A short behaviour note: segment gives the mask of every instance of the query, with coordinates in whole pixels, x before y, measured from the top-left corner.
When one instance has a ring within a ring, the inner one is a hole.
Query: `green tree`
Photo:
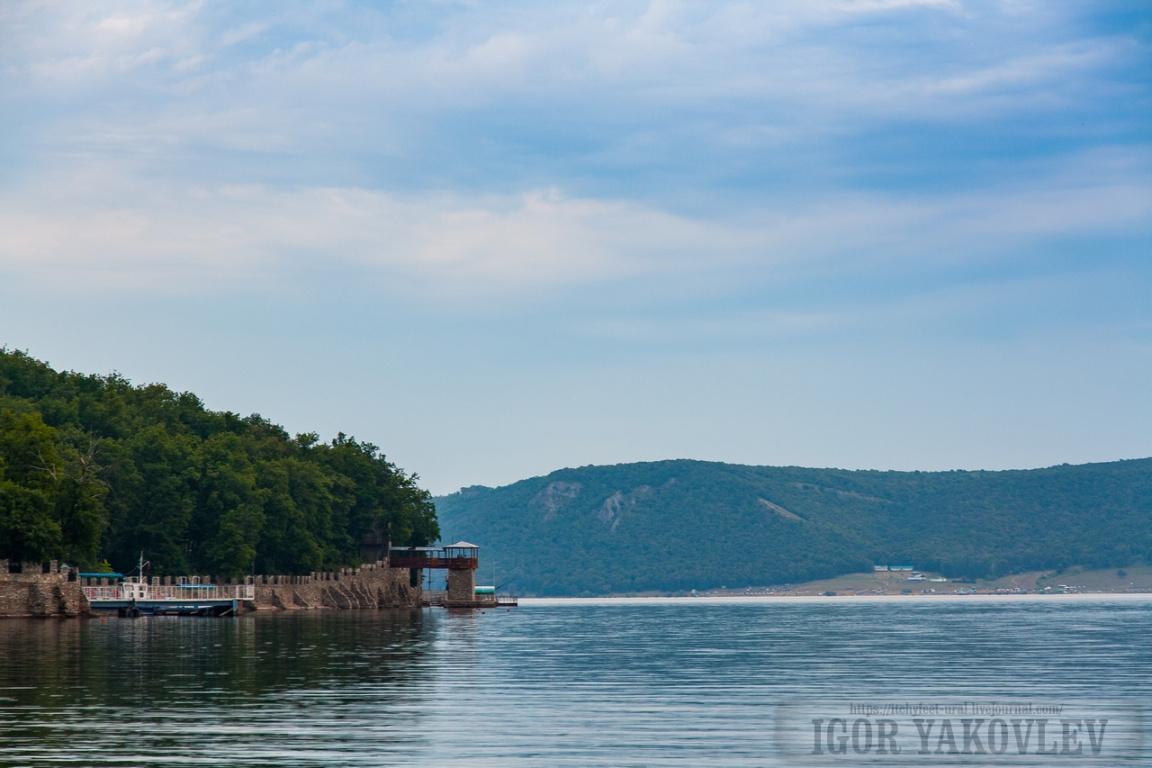
[[[201,475],[197,482],[198,500],[191,527],[191,546],[196,564],[233,573],[248,571],[252,564],[263,521],[263,504],[268,493],[258,492],[255,469],[240,436],[228,432],[212,435],[200,446]]]
[[[15,562],[24,561],[42,562],[57,557],[62,547],[62,538],[59,525],[54,518],[52,502],[44,492],[23,487],[8,481],[0,481],[0,550],[5,558]]]
[[[55,508],[61,531],[64,558],[71,563],[86,569],[94,568],[98,562],[101,537],[107,521],[104,503],[109,488],[100,477],[102,468],[99,462],[99,441],[93,436],[80,434],[76,429],[65,430],[66,437],[59,445],[61,468],[53,473],[55,484]]]
[[[39,413],[14,414],[10,409],[0,409],[0,463],[6,479],[25,487],[43,490],[51,488],[55,481],[55,476],[62,468],[56,449],[58,431],[44,423]]]
[[[62,549],[62,535],[59,523],[53,514],[55,491],[54,476],[62,470],[55,447],[57,431],[45,424],[38,413],[26,413],[18,416],[7,408],[0,411],[0,550],[5,558],[15,561],[31,560],[40,561],[58,557]]]
[[[108,502],[111,520],[106,545],[111,557],[118,562],[131,563],[144,550],[158,575],[186,574],[193,571],[191,526],[197,502],[197,483],[201,473],[198,464],[199,438],[187,434],[173,433],[163,424],[151,424],[124,441],[117,441],[105,450],[110,465],[105,472],[111,487]]]
[[[227,576],[241,576],[253,569],[257,553],[256,549],[265,520],[263,509],[264,492],[252,492],[245,502],[224,512],[207,544],[207,562],[215,573]]]
[[[265,573],[306,573],[321,569],[325,553],[323,542],[331,537],[332,480],[316,465],[297,458],[286,458],[281,460],[262,462],[258,467],[258,483],[268,494],[264,507],[266,521],[261,537],[257,569]]]
[[[0,483],[4,484],[4,504],[0,514],[0,557],[62,557],[84,567],[99,563],[105,556],[122,569],[131,568],[143,550],[161,576],[200,573],[240,574],[254,566],[271,571],[299,573],[357,563],[363,536],[381,533],[400,543],[423,542],[439,535],[427,493],[372,446],[342,435],[327,445],[311,432],[291,438],[283,428],[256,414],[247,417],[208,409],[193,393],[175,393],[162,384],[135,386],[117,374],[99,376],[57,371],[25,354],[0,347]]]

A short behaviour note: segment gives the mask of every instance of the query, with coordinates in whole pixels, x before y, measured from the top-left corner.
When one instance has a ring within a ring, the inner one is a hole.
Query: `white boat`
[[[144,614],[165,615],[235,615],[241,608],[241,603],[255,599],[255,585],[250,583],[221,585],[200,583],[198,577],[177,584],[161,585],[159,577],[143,577],[145,565],[142,554],[136,576],[125,577],[117,573],[80,573],[81,585],[93,611],[114,611],[123,616],[139,616]]]

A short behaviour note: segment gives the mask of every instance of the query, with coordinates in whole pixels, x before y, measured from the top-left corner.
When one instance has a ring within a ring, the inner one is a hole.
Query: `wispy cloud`
[[[556,134],[556,120],[570,121],[566,132],[602,141],[608,125],[617,145],[655,137],[670,149],[686,149],[688,140],[707,146],[737,125],[758,124],[763,137],[787,135],[795,142],[871,129],[887,120],[947,120],[1030,115],[1040,105],[1084,96],[1084,81],[1132,65],[1147,53],[1145,45],[1119,29],[1076,37],[1063,28],[1058,10],[1039,8],[1021,19],[996,2],[683,3],[661,2],[539,7],[404,4],[388,12],[354,6],[339,10],[288,4],[233,17],[217,6],[137,2],[115,6],[14,4],[2,55],[7,88],[37,103],[59,97],[73,100],[72,115],[51,114],[55,140],[78,149],[117,136],[121,152],[140,145],[193,147],[199,159],[209,147],[259,152],[252,136],[275,135],[264,151],[302,153],[374,152],[381,140],[404,152],[431,152],[430,140],[467,140],[462,134],[445,135],[444,120],[472,118],[475,129],[514,122],[519,143]],[[550,145],[560,159],[580,160],[578,140],[574,146]],[[238,123],[232,118],[250,109],[265,125]]]
[[[1133,67],[1148,54],[1148,42],[1124,25],[1086,24],[1069,8],[995,0],[783,0],[760,4],[661,1],[523,6],[517,4],[409,3],[390,6],[277,3],[243,9],[212,4],[128,0],[77,5],[9,3],[0,30],[0,80],[14,116],[5,124],[7,173],[0,182],[0,268],[65,284],[182,292],[284,287],[312,268],[360,270],[370,279],[426,295],[503,296],[649,277],[720,292],[792,279],[878,271],[893,275],[1010,260],[1046,241],[1137,232],[1148,219],[1152,172],[1138,114],[1150,85]]]
[[[773,209],[723,217],[695,217],[662,210],[633,201],[574,198],[552,188],[511,195],[407,194],[353,187],[190,186],[119,176],[114,168],[93,166],[80,175],[51,177],[0,199],[0,267],[34,276],[60,287],[186,292],[282,289],[302,267],[353,268],[386,284],[389,277],[403,277],[406,288],[430,295],[482,297],[602,283],[649,274],[743,285],[751,275],[766,285],[783,276],[938,270],[961,264],[1012,260],[1014,252],[1050,238],[1143,232],[1152,218],[1152,184],[1142,175],[1091,173],[1092,184],[1071,173],[1051,174],[1040,183],[1007,183],[995,191],[970,191],[930,196],[848,192],[783,202]]]

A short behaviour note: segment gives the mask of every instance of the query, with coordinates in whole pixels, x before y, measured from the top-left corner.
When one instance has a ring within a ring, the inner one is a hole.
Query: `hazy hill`
[[[1119,462],[1005,472],[886,472],[749,466],[682,460],[566,469],[499,488],[472,487],[435,500],[444,536],[467,539],[483,545],[481,581],[490,580],[487,562],[496,561],[497,580],[515,579],[513,587],[522,594],[570,595],[651,590],[669,591],[793,582],[869,568],[874,564],[910,564],[956,576],[980,576],[1079,564],[1094,567],[1121,567],[1152,558],[1152,458]]]

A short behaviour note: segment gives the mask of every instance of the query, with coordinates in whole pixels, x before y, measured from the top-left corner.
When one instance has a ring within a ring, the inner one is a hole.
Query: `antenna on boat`
[[[137,574],[140,580],[140,583],[143,583],[143,571],[145,567],[151,567],[151,561],[145,562],[143,556],[143,550],[140,553],[137,571]]]

